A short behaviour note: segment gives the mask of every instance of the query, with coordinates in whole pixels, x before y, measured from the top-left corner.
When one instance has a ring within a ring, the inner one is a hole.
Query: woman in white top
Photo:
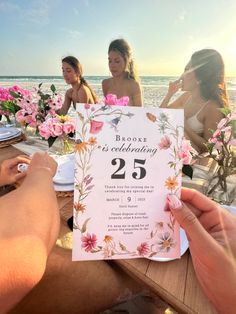
[[[108,51],[108,55],[109,69],[112,75],[112,77],[102,81],[102,85],[103,93],[105,97],[109,94],[113,94],[120,98],[125,96],[129,97],[129,106],[142,106],[142,95],[140,86],[139,79],[132,56],[131,49],[128,43],[123,39],[116,39],[110,43]]]
[[[174,82],[170,82],[168,91],[160,106],[162,108],[183,108],[185,116],[185,137],[191,140],[192,144],[200,153],[206,151],[206,146],[204,145],[212,135],[210,131],[211,129],[215,130],[219,121],[220,121],[223,116],[219,109],[220,108],[228,106],[228,101],[225,84],[224,71],[224,65],[222,57],[216,50],[210,49],[204,49],[194,53],[191,58],[179,80]],[[170,98],[177,92],[179,88],[186,92],[169,105]]]

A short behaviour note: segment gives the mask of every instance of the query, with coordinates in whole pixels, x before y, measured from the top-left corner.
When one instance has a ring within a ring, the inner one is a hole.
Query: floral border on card
[[[151,257],[161,253],[166,253],[176,246],[176,242],[174,238],[175,219],[169,211],[169,222],[158,221],[154,223],[154,227],[145,241],[140,243],[135,250],[129,250],[124,243],[114,241],[113,237],[105,233],[102,243],[98,243],[97,236],[92,231],[88,232],[88,227],[91,217],[83,219],[83,215],[86,209],[85,199],[90,196],[93,191],[94,185],[91,170],[91,157],[95,150],[101,149],[96,136],[103,129],[104,123],[108,123],[116,132],[123,119],[131,119],[134,115],[132,112],[124,113],[122,108],[117,108],[107,105],[98,105],[83,104],[86,111],[85,115],[77,111],[81,126],[81,131],[77,130],[76,139],[76,167],[81,170],[82,175],[79,179],[75,177],[75,188],[78,192],[77,200],[74,201],[74,229],[81,231],[81,245],[83,250],[88,253],[98,253],[102,254],[104,259],[116,256]],[[147,112],[146,117],[151,123],[155,124],[157,131],[163,135],[158,146],[159,150],[168,150],[172,159],[168,164],[173,171],[173,175],[166,178],[165,183],[165,187],[168,193],[179,195],[180,189],[178,177],[182,175],[182,162],[181,157],[178,152],[180,151],[182,143],[182,138],[180,138],[180,131],[183,131],[183,126],[174,126],[170,123],[168,114],[161,112],[158,117],[151,113]],[[99,121],[100,116],[106,116],[110,119],[107,122]],[[171,143],[174,138],[175,146]]]

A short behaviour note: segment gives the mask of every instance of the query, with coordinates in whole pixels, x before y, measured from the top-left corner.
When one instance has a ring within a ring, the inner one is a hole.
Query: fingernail
[[[169,205],[170,209],[177,209],[182,207],[182,203],[179,199],[175,194],[168,194],[167,197],[167,201]]]

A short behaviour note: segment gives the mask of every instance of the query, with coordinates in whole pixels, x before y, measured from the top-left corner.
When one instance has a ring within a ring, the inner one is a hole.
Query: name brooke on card
[[[76,139],[76,160],[73,216],[74,214],[73,249],[72,260],[122,259],[142,257],[162,257],[175,258],[180,256],[179,226],[169,211],[165,211],[167,193],[173,193],[180,196],[182,168],[182,162],[178,153],[182,145],[184,119],[183,110],[131,107],[123,107],[100,104],[93,105],[85,104],[77,104]]]

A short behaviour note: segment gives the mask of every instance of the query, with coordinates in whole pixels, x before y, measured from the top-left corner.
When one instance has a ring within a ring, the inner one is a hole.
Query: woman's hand
[[[45,170],[49,171],[52,177],[56,174],[57,166],[57,164],[55,160],[46,153],[47,152],[41,153],[38,152],[33,155],[31,160],[30,165],[27,172],[28,174],[32,173],[36,170]]]
[[[200,193],[194,190],[188,189],[182,189],[181,199],[183,203],[174,195],[168,195],[168,202],[171,212],[186,232],[189,241],[189,245],[195,271],[199,282],[204,292],[209,299],[220,313],[234,313],[236,294],[236,217],[234,216],[225,209],[220,208],[217,204]]]
[[[24,173],[19,172],[17,167],[20,163],[24,163],[29,164],[30,162],[30,158],[27,156],[17,156],[16,158],[8,159],[3,161],[0,167],[0,186],[11,184],[12,184],[21,179],[27,175],[23,172]]]
[[[173,82],[169,82],[168,94],[172,96],[173,95],[181,88],[181,80],[179,79]]]

